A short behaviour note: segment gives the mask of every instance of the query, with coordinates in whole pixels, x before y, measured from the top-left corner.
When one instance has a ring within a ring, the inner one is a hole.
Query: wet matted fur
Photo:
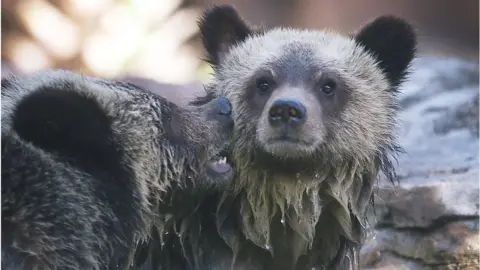
[[[182,204],[172,207],[177,211],[192,205],[197,191],[203,193],[219,184],[228,184],[232,173],[216,163],[222,150],[227,147],[233,128],[230,103],[224,98],[207,100],[195,106],[179,107],[134,85],[84,76],[66,71],[46,71],[30,75],[2,78],[2,269],[124,269],[130,265],[137,242],[148,239],[153,228],[161,228],[171,212],[172,192],[180,190],[187,193]]]
[[[374,184],[382,173],[392,181],[396,178],[393,161],[400,148],[397,144],[395,131],[398,88],[405,79],[416,49],[416,37],[411,25],[402,19],[390,16],[379,17],[362,27],[357,33],[347,36],[324,30],[306,30],[286,28],[253,29],[244,22],[232,6],[217,6],[206,11],[199,24],[204,45],[215,73],[212,82],[206,86],[208,97],[215,96],[227,97],[232,103],[235,131],[228,157],[235,169],[235,178],[230,188],[204,199],[195,211],[176,220],[153,240],[142,248],[137,257],[137,266],[149,269],[359,269],[358,252],[364,240],[367,225],[365,212],[373,197]],[[275,109],[279,101],[295,109],[287,114],[295,125],[277,127],[272,124],[280,115]]]

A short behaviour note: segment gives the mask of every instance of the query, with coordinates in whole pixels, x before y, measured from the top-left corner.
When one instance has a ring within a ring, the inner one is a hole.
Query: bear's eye
[[[256,86],[259,91],[259,92],[263,94],[268,92],[272,89],[274,84],[270,79],[264,78],[259,78],[256,82]]]
[[[329,96],[333,95],[336,89],[336,85],[337,86],[335,81],[331,79],[327,79],[324,83],[323,81],[322,84],[320,86],[321,91],[326,95]]]

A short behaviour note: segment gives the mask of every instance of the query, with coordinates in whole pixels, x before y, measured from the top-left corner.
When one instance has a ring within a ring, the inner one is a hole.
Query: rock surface
[[[400,98],[401,109],[399,115],[400,120],[399,135],[401,144],[406,153],[399,156],[397,173],[401,182],[394,187],[389,183],[379,181],[375,210],[370,219],[374,228],[369,239],[361,251],[362,269],[408,269],[412,270],[429,269],[479,269],[480,236],[479,231],[479,135],[479,70],[478,63],[464,62],[460,60],[431,57],[418,58],[413,66],[414,70],[409,81],[403,87]]]

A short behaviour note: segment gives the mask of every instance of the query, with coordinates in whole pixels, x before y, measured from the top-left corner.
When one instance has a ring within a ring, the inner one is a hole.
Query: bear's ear
[[[199,26],[203,45],[207,52],[208,57],[207,61],[214,66],[218,65],[224,55],[230,50],[231,46],[243,41],[253,32],[239,15],[233,6],[229,5],[219,5],[208,9],[203,13],[199,22]]]
[[[364,26],[354,37],[357,43],[363,45],[365,49],[374,55],[377,59],[381,68],[383,70],[392,86],[396,87],[403,81],[408,72],[408,68],[416,53],[416,34],[411,24],[403,19],[392,16],[381,16]]]

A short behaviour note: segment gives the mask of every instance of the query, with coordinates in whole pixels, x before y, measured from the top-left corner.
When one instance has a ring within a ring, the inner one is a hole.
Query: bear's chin
[[[314,145],[310,143],[302,141],[297,140],[285,139],[276,139],[274,140],[270,140],[262,145],[263,149],[267,152],[279,159],[300,159],[311,156],[315,149]]]
[[[321,165],[321,160],[318,160],[318,153],[314,151],[301,151],[294,155],[284,155],[279,153],[281,152],[272,153],[271,148],[256,144],[254,153],[251,157],[249,164],[251,170],[256,170],[275,175],[294,175],[300,173],[314,173],[319,167],[319,162]],[[300,146],[293,144],[289,150],[292,151],[299,151]],[[236,163],[236,159],[233,160],[234,168]],[[238,160],[245,160],[243,157]],[[285,149],[281,150],[285,152]]]

